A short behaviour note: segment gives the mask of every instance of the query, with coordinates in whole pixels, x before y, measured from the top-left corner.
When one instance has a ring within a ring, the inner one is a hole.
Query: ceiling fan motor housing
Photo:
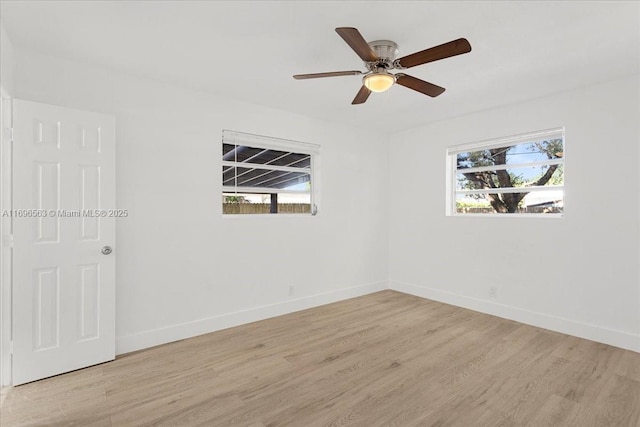
[[[393,68],[393,63],[398,53],[398,46],[395,42],[388,40],[377,40],[368,43],[378,58],[378,61],[371,63],[365,63],[369,69],[373,71],[380,67],[389,68]]]

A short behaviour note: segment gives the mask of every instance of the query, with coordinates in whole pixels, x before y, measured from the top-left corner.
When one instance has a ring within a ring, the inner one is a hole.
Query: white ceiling
[[[1,19],[14,47],[100,65],[148,78],[333,121],[381,131],[395,131],[434,121],[630,75],[640,71],[640,3],[635,1],[503,2],[333,1],[297,2],[116,1],[110,2],[76,1],[17,2],[1,0]],[[401,56],[461,37],[469,39],[473,49],[471,53],[412,68],[407,73],[447,88],[445,94],[433,99],[397,85],[387,93],[373,94],[365,105],[349,105],[361,85],[360,76],[295,81],[292,74],[358,69],[365,70],[360,60],[333,30],[340,26],[356,26],[367,40],[390,39],[399,44]]]

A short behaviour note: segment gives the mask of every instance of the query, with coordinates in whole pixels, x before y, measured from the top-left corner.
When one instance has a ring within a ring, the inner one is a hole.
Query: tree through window
[[[450,164],[452,188],[450,213],[457,214],[562,214],[564,206],[564,133],[562,129],[546,131],[454,147],[448,150]]]

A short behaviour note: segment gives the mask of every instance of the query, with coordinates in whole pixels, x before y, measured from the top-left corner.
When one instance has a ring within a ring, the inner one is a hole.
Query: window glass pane
[[[528,213],[562,213],[564,205],[563,199],[564,195],[564,190],[550,190],[548,191],[541,191],[528,193],[525,197],[522,204],[523,209]]]
[[[283,166],[301,168],[306,168],[310,167],[310,156],[305,154],[295,153],[289,153],[282,157],[273,160],[270,164],[278,166]]]
[[[463,173],[459,170],[456,176],[456,190],[468,190],[488,188],[525,187],[536,185],[536,186],[542,186],[563,185],[564,177],[563,164],[557,165],[546,165],[527,167],[512,168],[503,170],[474,172],[470,173]]]
[[[456,197],[456,213],[496,213],[486,196],[487,195],[466,195],[458,194]]]
[[[228,156],[225,156],[236,147],[235,145],[226,143],[223,143],[223,160],[227,160],[224,158]],[[233,157],[231,154],[230,157]]]
[[[464,214],[492,214],[501,213],[505,214],[516,213],[533,213],[538,214],[563,213],[563,190],[546,190],[542,191],[530,192],[525,194],[519,193],[464,195],[459,193],[456,197],[456,212]],[[517,207],[515,210],[510,212],[509,205],[512,201]]]
[[[307,214],[311,212],[311,204],[310,193],[278,193],[276,206],[277,212],[272,212],[271,194],[243,193],[223,193],[222,208],[223,206],[223,214],[267,214],[272,213],[285,214],[289,213],[294,214]]]
[[[301,172],[267,171],[263,170],[254,170],[258,171],[258,175],[254,177],[249,177],[243,176],[238,181],[239,186],[261,187],[274,188],[288,188],[298,184],[303,184],[309,181],[309,174]]]
[[[286,156],[290,153],[286,152],[277,150],[261,149],[249,147],[239,147],[246,150],[247,155],[239,156],[237,162],[243,162],[261,164],[271,164],[278,159]]]
[[[496,165],[503,164],[512,164],[514,165],[523,163],[545,161],[551,159],[559,159],[564,157],[564,147],[562,139],[549,139],[547,140],[537,141],[521,143],[513,146],[500,147],[484,150],[464,152],[457,155],[457,168],[465,168]]]
[[[238,167],[223,166],[223,186],[256,187],[279,189],[305,190],[310,189],[310,174],[306,172],[292,172],[275,170]]]
[[[266,150],[258,148],[243,146],[234,146],[231,150],[224,154],[223,155],[223,160],[228,161],[244,162],[248,159],[252,158],[259,155]]]
[[[310,155],[306,154],[246,146],[241,145],[223,144],[223,161],[269,165],[282,166],[300,168],[310,168]]]

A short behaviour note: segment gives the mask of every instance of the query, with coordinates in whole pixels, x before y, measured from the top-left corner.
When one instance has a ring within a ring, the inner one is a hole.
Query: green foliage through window
[[[449,151],[450,157],[455,158],[455,195],[456,213],[561,213],[563,208],[564,162],[564,141],[563,132],[559,130],[540,135],[514,137],[502,144],[498,141],[478,144],[470,144],[468,149],[458,148]]]

